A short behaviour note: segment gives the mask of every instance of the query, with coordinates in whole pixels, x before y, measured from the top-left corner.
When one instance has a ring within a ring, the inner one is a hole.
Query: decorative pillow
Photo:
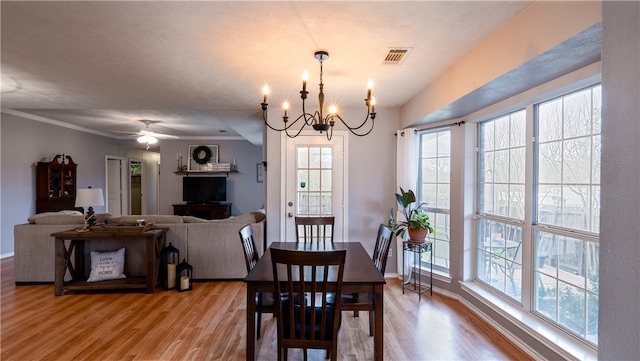
[[[91,270],[87,282],[93,282],[107,280],[127,278],[124,274],[124,264],[125,248],[120,248],[119,250],[112,252],[91,252]]]
[[[62,210],[58,212],[58,213],[66,215],[82,215],[82,212],[75,210]]]

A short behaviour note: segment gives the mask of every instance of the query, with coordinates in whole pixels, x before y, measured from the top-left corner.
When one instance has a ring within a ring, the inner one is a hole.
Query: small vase
[[[414,229],[408,228],[409,237],[411,242],[420,243],[426,242],[426,238],[428,234],[428,229]]]

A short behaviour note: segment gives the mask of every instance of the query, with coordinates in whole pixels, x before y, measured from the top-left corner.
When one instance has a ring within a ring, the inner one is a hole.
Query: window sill
[[[545,345],[558,354],[562,356],[566,359],[593,361],[597,361],[597,352],[588,346],[579,342],[563,332],[554,328],[530,314],[501,299],[480,285],[474,282],[460,282],[462,290],[483,303],[504,317],[521,330]]]
[[[452,278],[448,275],[450,274],[441,271],[435,270],[433,270],[433,279],[442,282],[450,284],[452,283]],[[427,270],[423,268],[422,271],[422,277],[429,277],[429,270]]]

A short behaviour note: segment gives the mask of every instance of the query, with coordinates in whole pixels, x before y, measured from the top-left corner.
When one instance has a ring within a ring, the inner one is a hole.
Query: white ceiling
[[[363,107],[367,80],[373,78],[377,107],[399,107],[465,54],[488,38],[530,5],[531,1],[440,1],[312,2],[238,1],[180,2],[158,1],[125,2],[111,1],[105,2],[1,1],[1,39],[2,109],[45,121],[61,122],[119,139],[134,138],[124,132],[137,132],[145,126],[139,120],[158,121],[150,126],[152,131],[174,135],[182,139],[201,139],[209,137],[242,137],[256,144],[262,144],[261,106],[263,85],[268,84],[271,90],[269,101],[273,109],[286,99],[292,104],[292,113],[298,113],[302,71],[308,70],[310,99],[316,99],[319,65],[312,55],[316,49],[326,49],[331,57],[324,62],[324,79],[327,102],[334,102],[343,107]],[[392,48],[412,48],[401,65],[382,64],[387,53]]]

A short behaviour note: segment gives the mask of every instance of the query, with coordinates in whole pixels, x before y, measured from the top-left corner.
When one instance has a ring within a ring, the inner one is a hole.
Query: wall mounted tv
[[[226,177],[183,177],[183,201],[189,203],[215,203],[226,202],[226,196],[227,190]]]

